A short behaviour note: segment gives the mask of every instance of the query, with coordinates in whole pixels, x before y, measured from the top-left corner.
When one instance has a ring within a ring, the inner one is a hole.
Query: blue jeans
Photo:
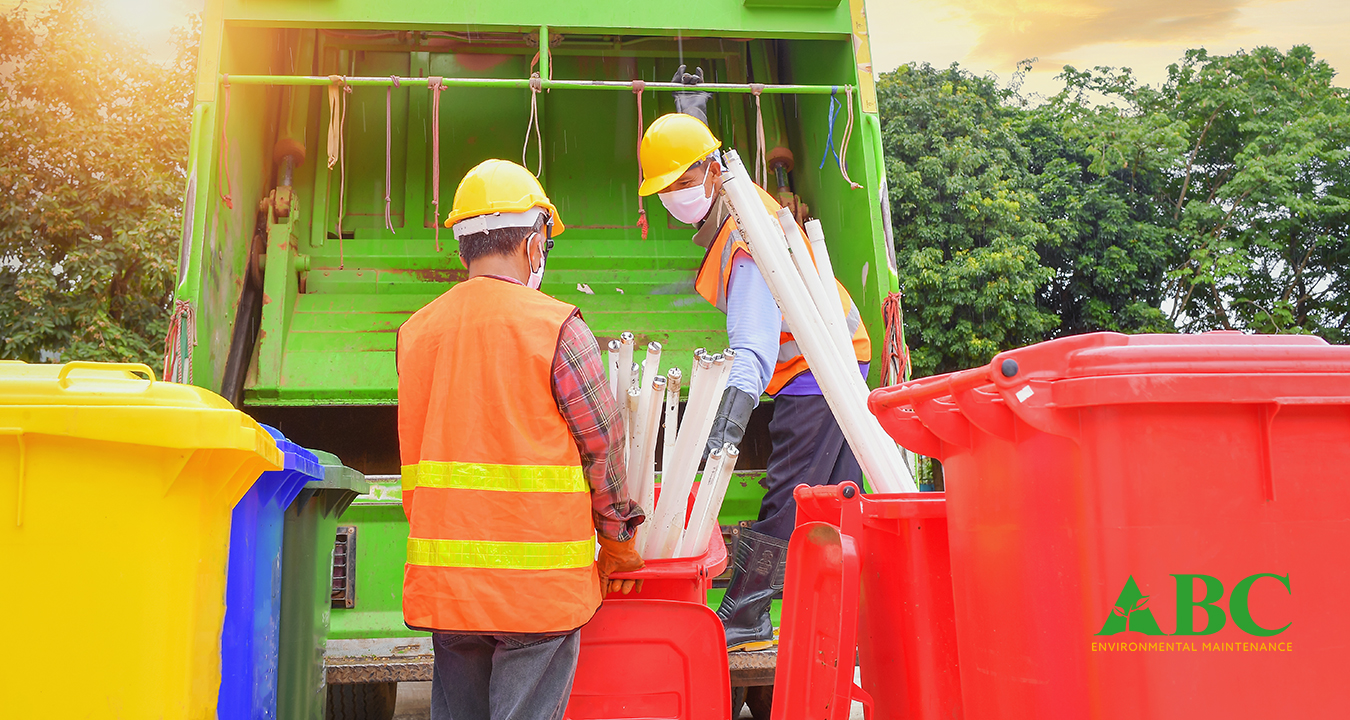
[[[432,639],[435,657],[431,703],[431,720],[562,720],[577,667],[579,648],[579,629],[566,634],[435,634]]]

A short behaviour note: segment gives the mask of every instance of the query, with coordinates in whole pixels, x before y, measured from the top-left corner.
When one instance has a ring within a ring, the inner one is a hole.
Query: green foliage
[[[1180,330],[1193,331],[1216,329],[1318,333],[1333,342],[1346,342],[1350,311],[1350,252],[1345,241],[1350,213],[1350,101],[1345,90],[1332,85],[1334,70],[1304,45],[1284,53],[1265,47],[1220,58],[1195,49],[1169,68],[1169,79],[1158,89],[1137,86],[1127,71],[1065,69],[1066,88],[1059,100],[1075,123],[1067,127],[1096,151],[1095,171],[1112,172],[1124,168],[1154,177],[1155,224],[1167,232],[1175,256],[1165,278],[1162,307]],[[1083,97],[1097,93],[1122,110],[1090,105]]]
[[[143,361],[155,365],[161,356],[175,274],[186,156],[196,32],[181,39],[178,60],[167,67],[150,62],[137,44],[113,32],[96,7],[69,0],[33,16],[20,7],[0,17],[0,139],[0,357],[36,361],[43,351],[60,353],[64,359]]]
[[[1029,153],[1032,191],[1039,201],[1037,217],[1046,227],[1049,239],[1037,247],[1041,262],[1055,273],[1039,292],[1041,306],[1061,318],[1055,336],[1106,330],[1122,332],[1169,332],[1173,327],[1160,310],[1163,282],[1173,253],[1166,231],[1155,223],[1157,213],[1151,200],[1158,182],[1156,175],[1135,173],[1126,166],[1106,173],[1094,170],[1094,152],[1070,133],[1074,119],[1061,105],[1051,103],[1023,113],[1018,132]]]
[[[1350,97],[1331,83],[1335,72],[1304,46],[1283,54],[1269,47],[1217,58],[1201,50],[1189,51],[1160,87],[1141,86],[1128,69],[1063,70],[1064,91],[1034,108],[1011,90],[958,69],[911,65],[882,76],[878,87],[897,253],[916,374],[929,374],[978,365],[1002,349],[1064,335],[1095,331],[1162,332],[1231,329],[1265,333],[1306,332],[1343,344],[1350,336]]]
[[[1007,95],[990,80],[977,78],[954,66],[942,71],[925,64],[881,76],[878,88],[888,183],[901,283],[906,299],[906,330],[916,374],[930,374],[982,363],[1000,350],[1042,339],[1057,325],[1057,319],[1037,306],[1037,292],[1053,277],[1050,269],[1041,265],[1035,247],[1050,240],[1045,225],[1033,218],[1037,203],[1029,181],[1027,152],[1017,135],[1017,111],[1002,102]]]

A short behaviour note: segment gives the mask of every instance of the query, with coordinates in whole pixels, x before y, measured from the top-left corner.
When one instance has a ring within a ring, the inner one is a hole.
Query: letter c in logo
[[[1254,636],[1273,636],[1281,633],[1289,627],[1291,622],[1277,629],[1264,628],[1255,622],[1251,615],[1248,603],[1248,598],[1251,587],[1257,579],[1267,577],[1279,580],[1291,595],[1289,575],[1281,576],[1269,573],[1260,573],[1248,577],[1240,581],[1232,590],[1229,603],[1229,612],[1234,623],[1243,631]]]

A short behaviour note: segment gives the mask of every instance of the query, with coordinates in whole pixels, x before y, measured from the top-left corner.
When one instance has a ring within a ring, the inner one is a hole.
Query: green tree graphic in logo
[[[1150,596],[1143,595],[1131,575],[1124,586],[1110,614],[1097,635],[1111,635],[1127,631],[1133,631],[1148,635],[1164,635],[1150,610],[1145,607]]]

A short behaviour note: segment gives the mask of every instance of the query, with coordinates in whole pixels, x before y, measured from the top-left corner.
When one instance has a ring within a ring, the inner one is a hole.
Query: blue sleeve
[[[727,383],[758,399],[768,386],[777,360],[782,315],[754,260],[741,253],[733,261],[727,296],[727,327],[730,347],[738,353]]]

